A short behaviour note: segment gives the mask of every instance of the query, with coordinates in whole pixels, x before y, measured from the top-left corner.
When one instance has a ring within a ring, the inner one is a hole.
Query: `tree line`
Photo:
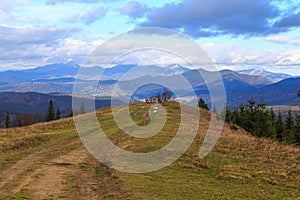
[[[55,120],[61,119],[62,115],[60,110],[57,106],[56,110],[52,99],[50,99],[45,114],[39,113],[34,114],[36,115],[32,115],[25,113],[14,113],[5,112],[4,121],[4,128],[17,127],[19,127],[31,125],[36,123],[45,122],[49,122]],[[65,113],[64,117],[71,117],[74,115],[83,114],[86,112],[84,103],[82,100],[79,110],[64,111],[66,112]]]
[[[289,144],[296,144],[300,145],[300,115],[293,115],[289,109],[287,115],[284,119],[280,110],[276,115],[273,108],[267,110],[265,104],[262,100],[257,103],[251,98],[246,104],[242,104],[237,108],[232,111],[227,107],[225,108],[226,112],[225,121],[230,123],[231,128],[235,129],[237,125],[241,127],[247,131],[251,134],[258,137],[265,137]],[[224,116],[224,112],[220,114]]]
[[[59,108],[58,107],[55,113],[55,111],[52,99],[50,99],[48,107],[46,112],[45,121],[47,122],[60,119],[61,117],[61,113]]]
[[[225,122],[229,123],[231,129],[238,129],[239,126],[251,134],[257,137],[264,137],[279,141],[288,144],[293,144],[300,145],[300,114],[293,114],[291,110],[288,110],[287,115],[283,116],[282,112],[275,113],[273,108],[267,110],[266,105],[261,98],[259,102],[255,102],[253,98],[250,98],[247,102],[242,104],[238,107],[232,110],[226,105],[221,113],[217,113],[216,109],[213,109],[213,113],[214,113],[221,119],[225,119]],[[209,110],[207,105],[203,99],[198,99],[198,106],[205,109]],[[300,98],[300,89],[297,94]]]
[[[45,120],[45,115],[42,113],[37,112],[34,115],[26,113],[13,113],[5,112],[4,115],[2,124],[4,128],[14,127],[18,127],[27,126],[36,123],[44,122]]]
[[[5,113],[4,128],[14,127],[18,127],[27,126],[35,123],[44,122],[46,121],[47,122],[60,119],[61,117],[61,112],[59,108],[55,109],[57,110],[55,111],[52,99],[50,99],[49,102],[46,113],[45,114],[39,113],[34,114],[36,115],[32,115],[25,113],[18,113],[14,114],[7,112]]]

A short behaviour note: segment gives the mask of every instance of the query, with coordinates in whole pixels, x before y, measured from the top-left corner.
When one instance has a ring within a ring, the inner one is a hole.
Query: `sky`
[[[107,40],[119,34],[136,28],[151,27],[166,28],[181,32],[191,38],[200,45],[219,69],[241,70],[246,69],[262,69],[274,72],[281,72],[300,76],[300,0],[187,0],[138,0],[134,1],[128,0],[11,0],[1,2],[0,7],[0,71],[9,70],[16,70],[35,67],[53,63],[70,62],[81,64],[92,51]]]

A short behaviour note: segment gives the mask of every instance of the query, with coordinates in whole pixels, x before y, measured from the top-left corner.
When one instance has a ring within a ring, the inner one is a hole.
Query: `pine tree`
[[[209,110],[208,106],[202,98],[201,97],[198,101],[198,107],[201,108],[208,110]]]
[[[284,134],[283,139],[284,137],[285,142],[289,143],[289,144],[294,142],[294,138],[295,134],[294,129],[295,128],[294,125],[294,121],[291,110],[289,110],[285,121],[284,128]]]
[[[230,122],[234,123],[238,125],[240,125],[240,119],[239,121],[240,113],[238,109],[236,109],[232,111],[230,115]]]
[[[270,125],[269,132],[269,136],[267,136],[273,139],[277,139],[277,135],[275,123],[276,123],[275,114],[274,110],[272,107],[270,111],[271,112],[267,112],[268,122],[270,123],[269,127]],[[266,126],[268,126],[267,123]]]
[[[277,119],[275,123],[276,135],[277,140],[281,142],[282,140],[283,142],[283,140],[284,124],[282,119],[282,115],[280,111],[277,118]]]
[[[46,114],[46,118],[44,119],[48,122],[51,121],[55,119],[55,113],[52,99],[50,99],[48,108]]]
[[[263,111],[258,109],[258,106],[256,110],[255,108],[254,114],[254,118],[253,118],[254,120],[252,121],[253,123],[252,131],[251,131],[253,135],[258,137],[265,136],[266,136],[266,131],[265,127],[266,121],[264,118],[264,114]]]
[[[275,113],[273,107],[272,107],[269,114],[269,117],[272,122],[273,126],[275,126],[276,119],[275,118]]]
[[[73,117],[74,115],[73,110],[71,110],[67,116],[68,117]]]
[[[248,116],[246,110],[246,108],[244,104],[240,104],[237,112],[238,112],[237,120],[237,124],[242,127],[244,128],[247,123]]]
[[[254,110],[255,105],[256,103],[253,98],[252,96],[248,101],[247,107],[250,111],[251,112],[255,111]]]
[[[5,124],[5,128],[9,128],[10,126],[10,116],[9,112],[6,112]]]
[[[274,135],[275,130],[272,126],[271,120],[269,119],[269,115],[268,110],[265,110],[266,106],[262,99],[262,97],[260,97],[260,101],[254,108],[252,112],[254,117],[252,120],[253,120],[253,127],[252,134],[259,137],[269,137],[272,135]],[[248,101],[250,102],[251,101],[254,103],[253,99]]]
[[[219,115],[219,116],[218,118],[222,120],[225,120],[225,122],[231,122],[231,114],[232,116],[231,110],[230,110],[228,105],[226,104],[225,104],[223,109]]]
[[[56,113],[56,120],[60,119],[61,117],[61,113],[59,108],[57,108]]]
[[[260,98],[260,101],[257,105],[257,109],[262,110],[264,110],[266,108],[266,104],[264,102],[262,98],[262,95]]]
[[[256,102],[254,100],[252,96],[248,101],[248,102],[245,107],[245,113],[244,111],[245,120],[243,128],[247,131],[251,133],[253,133],[253,131],[255,124],[256,120],[255,119],[256,115],[256,111],[257,107],[255,107]]]
[[[297,92],[298,97],[300,97],[300,90],[298,90],[298,94]],[[300,108],[300,105],[299,106]]]
[[[275,116],[272,116],[272,110],[270,114],[268,110],[263,113],[263,119],[265,123],[264,123],[263,127],[264,131],[263,132],[263,136],[266,137],[275,139],[276,138],[276,134],[275,121],[273,120],[276,120],[271,117],[274,117],[275,119]]]
[[[295,128],[296,126],[295,131],[295,143],[299,145],[300,145],[300,115],[297,115],[296,118],[296,124]]]

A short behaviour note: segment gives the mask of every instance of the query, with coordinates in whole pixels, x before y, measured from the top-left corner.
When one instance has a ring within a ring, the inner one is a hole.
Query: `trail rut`
[[[77,138],[71,140],[65,141],[61,144],[33,153],[25,157],[13,164],[6,167],[6,169],[0,172],[0,198],[9,199],[14,198],[14,195],[19,194],[25,191],[30,195],[26,198],[33,199],[57,199],[61,198],[74,199],[102,199],[101,191],[97,185],[97,181],[93,175],[93,171],[89,170],[81,170],[81,164],[88,158],[89,154],[84,147],[80,144],[80,140]]]

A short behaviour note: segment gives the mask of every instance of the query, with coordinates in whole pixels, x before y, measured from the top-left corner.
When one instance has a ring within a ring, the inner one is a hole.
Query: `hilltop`
[[[299,185],[300,181],[300,148],[281,144],[267,139],[253,137],[242,129],[232,130],[226,124],[218,142],[211,153],[203,159],[199,159],[198,153],[209,124],[211,114],[207,111],[201,109],[201,118],[198,133],[193,143],[186,153],[178,160],[169,166],[158,171],[142,174],[133,174],[121,172],[111,169],[96,161],[86,150],[78,137],[72,118],[68,118],[46,123],[42,123],[22,128],[0,129],[0,199],[58,199],[62,198],[69,199],[296,199],[300,197]],[[103,129],[114,144],[126,150],[137,152],[148,152],[160,148],[169,142],[174,136],[180,122],[180,111],[178,103],[173,102],[163,104],[168,114],[168,118],[164,127],[157,136],[146,139],[137,139],[126,136],[116,125],[110,108],[105,108],[97,111],[98,118]],[[137,124],[145,125],[145,114],[152,105],[139,103],[130,106],[132,118]],[[146,119],[147,124],[150,119]]]

